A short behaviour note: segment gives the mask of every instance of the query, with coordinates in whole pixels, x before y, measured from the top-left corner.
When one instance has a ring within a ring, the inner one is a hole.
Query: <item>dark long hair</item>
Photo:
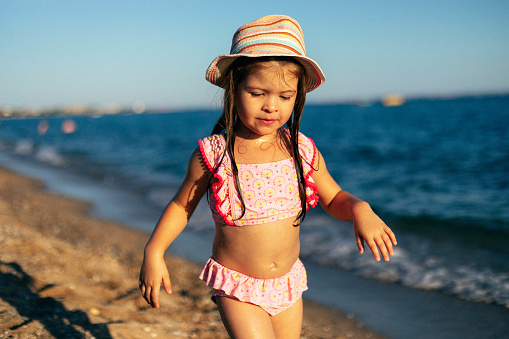
[[[246,79],[248,75],[263,67],[262,63],[270,61],[276,61],[282,66],[286,65],[290,63],[298,66],[298,70],[295,75],[299,78],[296,99],[292,113],[286,124],[289,133],[278,130],[279,138],[290,152],[294,162],[296,170],[302,209],[297,216],[294,225],[297,226],[304,220],[307,208],[306,195],[306,185],[301,158],[298,145],[298,136],[304,107],[306,98],[306,88],[308,88],[311,79],[305,67],[292,57],[258,57],[254,58],[244,57],[239,57],[231,65],[220,80],[220,84],[224,89],[221,114],[212,131],[212,134],[218,134],[223,133],[226,141],[226,147],[225,152],[214,170],[214,173],[220,165],[227,153],[231,159],[232,165],[232,169],[235,179],[235,186],[242,204],[242,214],[239,219],[243,217],[245,212],[245,204],[241,192],[238,175],[238,168],[235,160],[234,149],[236,133],[235,132],[238,122],[237,109],[235,103],[235,92],[237,87]]]

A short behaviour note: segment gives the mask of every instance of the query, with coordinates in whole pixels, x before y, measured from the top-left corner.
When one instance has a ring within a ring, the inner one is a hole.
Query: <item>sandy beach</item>
[[[92,218],[86,215],[90,206],[86,203],[47,193],[40,182],[0,168],[0,338],[228,338],[214,303],[210,301],[209,290],[197,277],[201,269],[199,265],[174,256],[167,256],[166,260],[170,271],[174,293],[170,296],[161,293],[161,308],[157,310],[151,309],[142,298],[137,287],[137,279],[143,248],[150,234],[107,221]],[[339,312],[306,300],[302,338],[382,338]]]

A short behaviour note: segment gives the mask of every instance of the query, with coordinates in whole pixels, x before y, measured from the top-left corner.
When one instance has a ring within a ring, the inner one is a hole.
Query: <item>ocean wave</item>
[[[42,146],[36,150],[35,153],[35,158],[39,161],[50,164],[57,167],[65,167],[68,163],[65,159],[57,150],[50,146]]]
[[[343,225],[321,217],[305,221],[313,225],[312,229],[303,228],[301,234],[301,256],[320,265],[336,267],[340,269],[350,271],[359,276],[391,283],[399,283],[410,288],[434,290],[453,295],[465,300],[476,302],[493,303],[509,307],[509,274],[507,269],[506,256],[501,252],[496,258],[494,253],[477,249],[476,251],[457,243],[422,237],[402,231],[397,232],[399,245],[395,247],[395,253],[388,262],[376,262],[368,247],[363,255],[359,255],[351,225]]]
[[[22,139],[18,141],[15,143],[14,148],[13,152],[16,154],[21,155],[29,155],[33,153],[35,146],[34,142],[31,140],[26,139]]]

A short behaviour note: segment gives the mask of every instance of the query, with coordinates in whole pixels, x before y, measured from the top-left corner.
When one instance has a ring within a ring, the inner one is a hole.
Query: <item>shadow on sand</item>
[[[53,287],[53,285],[47,285],[35,291],[33,278],[24,271],[20,265],[14,262],[8,263],[0,262],[0,299],[8,303],[17,310],[20,316],[27,319],[23,322],[4,329],[14,331],[34,321],[39,321],[50,334],[57,338],[82,338],[86,337],[88,333],[96,338],[112,338],[105,323],[97,324],[92,324],[87,316],[86,312],[79,310],[67,310],[63,304],[54,298],[48,297],[41,297],[40,293],[49,288]],[[3,318],[0,312],[0,319]]]

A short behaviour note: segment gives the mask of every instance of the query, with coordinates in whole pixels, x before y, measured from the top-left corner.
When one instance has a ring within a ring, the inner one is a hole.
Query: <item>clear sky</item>
[[[172,1],[10,0],[1,0],[0,5],[0,107],[40,106],[47,107],[72,104],[99,105],[115,103],[127,106],[140,101],[151,107],[175,109],[209,107],[218,103],[221,92],[204,80],[205,69],[217,55],[228,53],[233,33],[241,25],[268,14],[285,14],[297,19],[303,28],[308,56],[319,62],[327,78],[324,85],[308,95],[308,102],[317,103],[339,102],[356,99],[374,99],[392,93],[400,93],[406,96],[434,96],[509,92],[509,0],[457,1],[372,0],[286,1],[268,0],[247,1],[191,0]]]

